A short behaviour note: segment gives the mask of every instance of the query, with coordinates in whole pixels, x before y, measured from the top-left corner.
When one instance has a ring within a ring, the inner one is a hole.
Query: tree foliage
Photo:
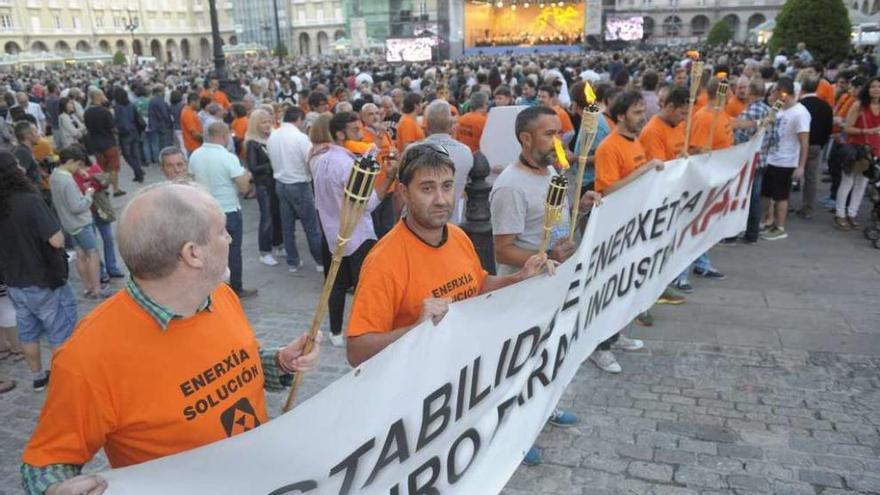
[[[288,56],[289,54],[288,50],[285,44],[283,42],[276,45],[274,52],[274,56],[284,58]]]
[[[113,64],[116,65],[124,65],[127,63],[125,55],[120,51],[118,51],[114,54],[113,59]]]
[[[710,45],[718,45],[728,43],[734,36],[734,31],[732,26],[725,20],[720,20],[714,24],[707,36],[707,43]]]
[[[846,8],[842,0],[787,0],[776,20],[776,24],[769,46],[774,53],[784,48],[789,55],[795,52],[797,43],[803,41],[815,59],[825,62],[846,56],[850,49],[851,35],[851,26]]]

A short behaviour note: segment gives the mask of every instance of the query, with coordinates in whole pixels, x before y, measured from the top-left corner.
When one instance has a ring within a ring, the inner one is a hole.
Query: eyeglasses
[[[448,158],[450,157],[448,150],[442,145],[438,143],[425,142],[409,146],[405,151],[403,160],[398,170],[398,180],[401,181],[410,165],[423,156],[429,153],[435,153]]]

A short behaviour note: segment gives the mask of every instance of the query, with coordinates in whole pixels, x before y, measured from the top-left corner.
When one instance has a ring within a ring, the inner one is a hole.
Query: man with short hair
[[[16,107],[20,108],[26,114],[33,116],[35,119],[38,132],[42,137],[46,130],[46,116],[38,103],[30,101],[27,93],[20,91],[15,94]],[[7,120],[11,123],[13,123],[13,112],[11,108],[7,116]]]
[[[521,96],[515,100],[517,105],[535,106],[540,104],[537,94],[537,86],[533,80],[527,78],[523,80],[521,87]]]
[[[706,85],[706,93],[707,100],[705,105],[693,115],[689,154],[696,154],[706,153],[710,151],[727,148],[733,145],[733,134],[732,119],[724,108],[716,110],[717,93],[720,83],[718,79],[713,77]],[[712,142],[708,142],[711,134]],[[714,124],[715,130],[711,130]]]
[[[53,144],[56,149],[60,149],[62,146],[59,129],[60,129],[59,120],[60,110],[59,106],[60,100],[60,89],[57,82],[51,80],[47,85],[47,90],[48,94],[45,100],[45,113],[47,120],[47,125],[51,128],[53,137]]]
[[[566,143],[573,137],[574,129],[570,116],[566,110],[562,108],[557,97],[557,90],[551,85],[542,85],[538,91],[538,99],[541,105],[554,110],[561,122],[562,140]]]
[[[641,81],[641,93],[645,101],[646,109],[646,117],[650,123],[650,121],[660,110],[659,98],[657,92],[657,87],[659,83],[659,77],[656,71],[652,70],[647,70],[642,74]]]
[[[469,111],[463,115],[458,119],[457,128],[455,139],[468,147],[473,154],[480,149],[480,141],[487,119],[489,108],[488,96],[482,92],[478,91],[471,94],[469,102]],[[458,224],[458,222],[452,222]]]
[[[304,264],[297,249],[295,239],[295,222],[298,218],[306,235],[309,250],[319,272],[324,271],[321,252],[321,236],[316,213],[311,174],[308,162],[312,146],[310,138],[300,130],[304,124],[305,115],[301,108],[293,106],[285,111],[282,125],[271,133],[267,142],[267,148],[274,173],[276,192],[279,200],[284,244],[288,269],[292,273],[298,271]]]
[[[375,158],[383,165],[387,160],[395,158],[398,154],[392,138],[387,128],[387,124],[383,122],[379,108],[374,103],[365,103],[360,110],[359,115],[362,125],[361,131],[364,142],[375,144],[378,151]],[[380,238],[390,231],[397,219],[393,197],[390,193],[395,190],[394,177],[387,183],[386,190],[380,190],[380,185],[385,184],[386,173],[383,167],[376,178],[375,186],[377,192],[384,196],[380,203],[371,213],[376,235]]]
[[[14,134],[18,144],[12,148],[12,152],[16,157],[20,166],[25,170],[26,175],[36,187],[40,187],[42,179],[42,170],[34,155],[33,150],[34,146],[38,143],[40,138],[39,133],[34,124],[26,119],[15,123],[14,128]]]
[[[159,154],[159,164],[162,172],[166,179],[170,181],[179,180],[188,180],[193,178],[189,172],[186,158],[181,150],[174,146],[169,146],[161,150]]]
[[[428,137],[423,142],[436,144],[443,147],[447,151],[455,166],[454,198],[454,210],[450,221],[457,226],[464,222],[465,190],[470,172],[473,167],[473,154],[470,148],[462,142],[455,139],[451,136],[454,120],[449,103],[442,100],[435,100],[429,104],[425,112],[426,124]],[[488,101],[485,94],[477,92],[484,97],[477,101],[483,101],[483,106],[487,109]]]
[[[101,494],[108,483],[96,475],[79,475],[81,468],[103,447],[112,468],[128,466],[187,451],[255,428],[268,421],[263,390],[281,391],[292,382],[292,373],[306,371],[314,367],[321,346],[304,355],[307,334],[278,349],[260,345],[236,296],[222,281],[227,271],[227,250],[231,241],[222,209],[211,195],[193,185],[165,182],[144,188],[132,199],[120,218],[118,229],[119,250],[132,275],[127,287],[109,299],[77,328],[77,336],[66,343],[53,358],[52,384],[38,423],[23,453],[21,469],[24,487],[27,494]],[[199,385],[218,377],[214,370],[221,370],[224,375],[211,389]]]
[[[652,169],[662,170],[663,162],[656,157],[649,160],[645,151],[637,137],[645,125],[645,105],[641,93],[636,91],[626,91],[617,96],[608,112],[615,122],[615,129],[599,146],[596,151],[596,191],[608,195],[632,182]],[[619,373],[623,370],[611,351],[612,347],[630,351],[641,349],[645,344],[640,340],[627,337],[620,332],[601,342],[589,359],[600,369],[609,373]]]
[[[110,174],[110,181],[113,191],[113,196],[118,197],[127,193],[119,188],[119,179],[120,159],[121,155],[116,136],[116,125],[113,113],[105,106],[107,99],[104,93],[99,90],[91,90],[90,95],[91,105],[84,112],[84,123],[88,133],[89,152],[95,154],[96,160],[101,167],[103,171]]]
[[[760,124],[766,118],[770,111],[770,106],[763,101],[764,95],[764,84],[759,80],[750,81],[748,103],[746,108],[737,119],[737,127],[735,131],[735,144],[742,144],[751,139],[757,131]],[[746,244],[753,244],[757,242],[760,234],[761,208],[761,191],[763,178],[766,165],[766,153],[769,134],[765,134],[758,153],[759,161],[753,178],[749,212],[746,229],[743,239]]]
[[[165,91],[163,85],[157,84],[152,88],[152,97],[149,101],[148,106],[148,119],[149,127],[156,133],[160,149],[172,146],[174,139],[174,123],[170,106],[165,99]]]
[[[768,228],[760,237],[765,240],[778,240],[787,238],[788,234],[785,229],[792,179],[799,180],[803,177],[809,153],[809,144],[811,121],[811,116],[807,108],[796,100],[793,80],[785,76],[778,80],[775,90],[776,99],[782,100],[782,109],[776,114],[776,121],[771,130],[771,142],[767,155],[767,166],[762,187],[762,208],[764,212],[765,224]]]
[[[509,106],[514,104],[513,94],[509,86],[504,84],[497,86],[493,92],[493,106],[498,107],[505,106]]]
[[[396,144],[399,153],[403,153],[409,144],[421,140],[425,138],[425,134],[418,121],[418,116],[422,114],[423,106],[423,99],[421,95],[417,93],[408,93],[404,99],[401,117],[397,125]]]
[[[193,153],[202,144],[204,128],[198,115],[199,103],[199,95],[195,92],[191,92],[187,94],[187,103],[183,108],[180,115],[180,123],[184,146],[188,154]]]
[[[312,91],[307,98],[309,112],[305,116],[304,125],[303,130],[308,131],[316,119],[323,113],[327,113],[329,110],[328,98],[326,94],[318,91]]]
[[[668,92],[658,113],[651,118],[641,131],[639,141],[645,151],[647,160],[656,159],[667,161],[678,158],[684,154],[685,128],[684,122],[687,118],[689,98],[688,89],[680,87],[672,87]]]
[[[415,143],[404,154],[398,173],[400,191],[408,213],[371,251],[364,262],[347,329],[347,359],[352,366],[358,366],[378,353],[424,321],[439,323],[448,311],[449,303],[496,290],[539,274],[547,261],[546,253],[537,253],[529,256],[521,269],[507,276],[491,276],[483,269],[470,238],[458,227],[449,223],[454,203],[453,197],[455,166],[444,149],[433,143]],[[448,281],[453,279],[467,281],[447,291]],[[537,461],[540,454],[532,454]]]
[[[833,126],[833,108],[817,94],[819,83],[819,77],[807,77],[802,82],[800,104],[806,108],[810,115],[809,148],[803,178],[802,206],[797,212],[798,216],[805,219],[811,219],[815,208],[817,187],[819,170],[821,165],[822,151],[829,142]]]
[[[749,95],[749,85],[750,81],[746,76],[742,76],[736,79],[736,83],[733,87],[733,95],[728,97],[724,110],[730,118],[737,119],[739,116],[745,109]]]
[[[196,181],[206,187],[217,201],[226,216],[226,228],[231,238],[228,254],[228,265],[230,272],[229,285],[241,299],[252,297],[258,293],[257,289],[245,289],[242,284],[242,256],[241,249],[243,233],[243,224],[239,194],[244,194],[250,190],[250,173],[242,167],[237,157],[225,148],[230,133],[227,126],[222,122],[214,122],[208,128],[205,143],[191,154],[189,161],[189,167]]]
[[[342,112],[336,114],[330,119],[329,128],[333,141],[327,150],[316,156],[314,166],[315,205],[326,242],[326,249],[323,253],[324,273],[329,273],[332,250],[336,245],[339,233],[344,192],[355,161],[361,158],[347,149],[344,144],[349,141],[363,141],[359,118],[353,113]],[[344,343],[342,332],[346,293],[349,288],[356,289],[362,264],[376,240],[371,213],[385,197],[393,177],[395,163],[391,160],[385,160],[383,168],[384,176],[371,195],[365,210],[347,241],[338,274],[329,296],[328,311],[330,322],[330,339],[333,346],[341,347]]]

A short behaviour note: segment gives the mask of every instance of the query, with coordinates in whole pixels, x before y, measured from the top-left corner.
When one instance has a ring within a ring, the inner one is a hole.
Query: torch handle
[[[327,311],[330,293],[335,283],[347,243],[354,228],[359,221],[367,204],[347,201],[343,205],[342,220],[337,238],[336,245],[331,258],[331,263],[324,282],[322,290],[303,351],[304,355],[311,351],[320,328],[321,323]],[[289,411],[294,404],[298,390],[305,373],[298,372],[294,374],[294,379],[283,408],[283,412]]]
[[[582,147],[581,149],[581,153],[578,157],[578,170],[576,179],[576,183],[574,201],[572,212],[572,217],[570,223],[569,240],[573,241],[578,221],[580,198],[582,193],[583,179],[586,163],[588,158]],[[593,144],[589,142],[590,146]]]

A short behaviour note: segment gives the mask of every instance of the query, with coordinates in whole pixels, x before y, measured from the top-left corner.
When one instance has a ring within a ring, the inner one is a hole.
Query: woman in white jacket
[[[74,100],[67,98],[61,98],[59,102],[59,107],[61,111],[59,114],[59,128],[61,148],[65,148],[73,144],[78,144],[86,133],[86,128],[84,124],[76,114]]]

